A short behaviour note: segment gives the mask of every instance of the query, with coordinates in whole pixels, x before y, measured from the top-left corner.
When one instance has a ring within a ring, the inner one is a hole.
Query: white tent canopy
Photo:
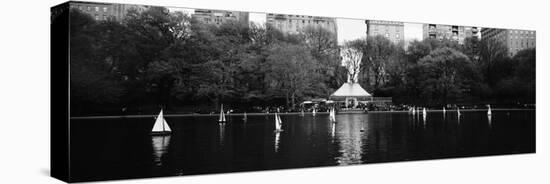
[[[341,87],[332,94],[331,97],[371,97],[372,95],[370,94],[365,90],[357,83],[344,83]]]

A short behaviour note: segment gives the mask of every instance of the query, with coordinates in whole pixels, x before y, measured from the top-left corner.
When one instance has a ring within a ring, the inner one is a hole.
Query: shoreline
[[[71,120],[88,119],[105,119],[128,118],[141,118],[156,117],[158,114],[151,114],[147,115],[118,115],[108,116],[110,115],[104,116],[84,116],[70,117]],[[214,114],[164,114],[165,117],[194,117],[219,116],[219,112]],[[535,109],[530,109],[508,108],[504,108],[500,109],[492,109],[492,111],[518,111],[537,110]],[[408,110],[404,110],[400,111],[368,111],[368,113],[363,114],[373,113],[408,113]],[[247,113],[247,116],[268,116],[273,115],[276,113]],[[468,112],[487,111],[487,109],[461,109],[462,112]],[[292,112],[284,113],[278,113],[281,115],[298,115],[302,112]],[[243,113],[232,113],[230,114],[226,114],[226,116],[243,116]],[[442,112],[442,110],[425,110],[428,112]],[[327,112],[317,112],[317,114],[330,114]],[[445,110],[448,112],[453,112],[457,110]],[[304,114],[313,114],[310,112],[304,112]],[[355,113],[357,114],[361,114],[363,113]]]

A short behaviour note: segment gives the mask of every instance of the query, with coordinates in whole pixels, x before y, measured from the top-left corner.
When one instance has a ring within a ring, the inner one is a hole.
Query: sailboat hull
[[[156,132],[151,132],[150,134],[151,136],[155,136],[170,135],[171,133],[171,131],[160,131]]]

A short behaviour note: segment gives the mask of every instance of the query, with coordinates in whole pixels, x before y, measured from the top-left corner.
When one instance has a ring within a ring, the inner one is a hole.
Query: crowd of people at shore
[[[440,110],[444,108],[449,110],[456,109],[469,109],[473,110],[478,109],[486,109],[488,104],[450,104],[438,106],[426,106],[403,104],[398,105],[388,104],[370,104],[368,105],[359,105],[353,109],[358,109],[368,111],[386,111],[390,112],[395,111],[409,111],[413,108],[425,108],[428,110]],[[318,112],[328,112],[334,106],[336,110],[349,109],[348,107],[329,105],[314,105],[306,107],[303,106],[295,108],[288,108],[284,106],[254,106],[250,108],[246,109],[242,109],[237,107],[233,107],[229,106],[224,112],[228,114],[233,113],[276,113],[274,112],[289,113],[312,112],[314,108]],[[507,105],[496,105],[492,107],[494,108],[519,109],[535,109],[535,104],[509,104]],[[215,114],[219,113],[219,109],[218,111],[211,111],[207,113],[201,112],[194,112],[200,114]]]
[[[448,110],[453,110],[458,108],[463,109],[483,109],[487,108],[487,104],[453,104],[434,106],[429,106],[406,104],[368,104],[366,105],[362,104],[352,108],[342,106],[334,105],[319,104],[306,106],[298,106],[294,108],[290,108],[285,106],[255,106],[245,107],[236,105],[224,104],[224,111],[226,114],[237,113],[272,113],[277,112],[286,113],[299,113],[303,112],[310,113],[315,109],[319,113],[328,112],[333,106],[338,111],[349,110],[347,109],[361,110],[373,112],[385,112],[406,111],[410,111],[411,108],[425,108],[428,110],[442,110],[444,106]],[[221,111],[219,107],[216,109],[204,107],[200,108],[191,106],[185,107],[176,106],[167,108],[154,106],[147,107],[143,106],[135,107],[130,107],[124,106],[117,109],[115,108],[104,108],[103,111],[89,114],[73,114],[73,116],[85,116],[108,115],[141,115],[155,113],[161,108],[165,110],[166,113],[173,114],[217,114]],[[518,103],[516,104],[491,104],[492,108],[497,109],[535,109],[535,104],[526,104]]]

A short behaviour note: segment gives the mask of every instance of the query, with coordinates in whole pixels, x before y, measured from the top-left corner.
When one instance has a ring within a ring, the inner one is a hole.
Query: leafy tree
[[[310,48],[311,54],[315,59],[318,63],[319,66],[316,71],[322,79],[321,79],[325,85],[321,90],[323,90],[328,94],[332,91],[341,86],[341,84],[334,83],[335,80],[337,80],[337,69],[341,64],[341,58],[339,54],[339,48],[337,44],[336,35],[328,30],[324,28],[316,26],[307,26],[302,32],[304,39],[305,44]]]
[[[482,69],[485,80],[489,85],[493,85],[497,81],[495,76],[494,67],[500,61],[504,60],[507,56],[508,50],[504,43],[496,39],[492,39],[482,39],[480,43],[480,66]]]
[[[385,83],[387,78],[386,67],[393,55],[397,50],[396,46],[388,39],[380,35],[372,37],[367,37],[365,45],[364,42],[361,46],[364,54],[361,65],[364,66],[361,71],[365,74],[367,74],[366,78],[373,78],[367,81],[373,81],[374,87],[375,89],[381,87],[381,85]],[[369,74],[371,71],[372,75]]]
[[[446,47],[442,47],[433,51],[427,56],[421,59],[420,59],[418,67],[424,80],[419,82],[420,86],[425,89],[421,95],[428,97],[425,99],[439,99],[445,104],[447,103],[447,99],[459,97],[465,94],[468,94],[471,88],[473,83],[477,79],[477,74],[472,63],[466,55],[454,49]]]
[[[536,77],[536,52],[535,48],[530,48],[532,49],[527,49],[520,51],[514,56],[513,60],[517,61],[518,65],[517,66],[514,75],[517,76],[523,81],[527,82],[534,81]]]
[[[70,13],[71,24],[70,45],[70,83],[71,113],[78,114],[85,110],[89,110],[99,105],[105,105],[119,102],[119,98],[126,92],[120,85],[120,81],[117,75],[112,75],[112,64],[99,55],[104,51],[97,44],[98,40],[97,38],[99,34],[95,31],[98,24],[89,15],[82,13],[76,9],[72,9]]]
[[[318,77],[315,72],[316,66],[316,61],[309,53],[307,48],[299,45],[287,44],[276,44],[270,50],[270,54],[267,59],[267,66],[269,69],[266,76],[266,82],[268,83],[270,91],[285,98],[288,106],[295,107],[297,99],[301,99],[309,95],[315,94],[316,87],[314,87],[318,81]]]
[[[357,76],[361,84],[377,96],[394,96],[394,103],[445,103],[449,100],[460,100],[478,98],[503,102],[535,102],[535,49],[520,51],[512,58],[508,57],[506,47],[495,40],[478,40],[474,37],[466,38],[462,45],[450,40],[426,39],[412,42],[406,50],[382,36],[369,37],[348,42],[342,47],[337,46],[335,36],[329,31],[319,27],[306,27],[300,34],[287,34],[269,25],[246,24],[236,21],[229,21],[219,25],[206,24],[180,12],[173,12],[161,7],[151,7],[144,11],[130,10],[123,21],[96,21],[86,14],[71,9],[71,56],[71,107],[74,113],[89,113],[110,107],[117,110],[122,106],[136,107],[165,105],[171,107],[179,105],[196,107],[202,105],[218,108],[219,103],[267,105],[281,105],[285,102],[288,107],[293,107],[301,100],[328,96],[349,78],[353,79]]]
[[[480,45],[480,40],[475,36],[471,36],[473,37],[468,37],[464,39],[464,42],[460,50],[461,51],[466,55],[468,56],[471,61],[475,64],[478,64],[480,55],[479,49]]]
[[[155,94],[157,104],[169,105],[173,96],[173,89],[176,84],[182,85],[185,81],[179,75],[189,69],[190,62],[186,54],[187,45],[191,38],[192,33],[191,22],[191,18],[180,12],[171,12],[167,9],[162,7],[152,7],[142,12],[133,9],[128,11],[124,23],[127,28],[125,34],[129,36],[124,40],[132,43],[121,47],[133,48],[134,57],[125,57],[133,59],[124,67],[130,83],[137,88],[132,90],[146,89],[147,91]]]

